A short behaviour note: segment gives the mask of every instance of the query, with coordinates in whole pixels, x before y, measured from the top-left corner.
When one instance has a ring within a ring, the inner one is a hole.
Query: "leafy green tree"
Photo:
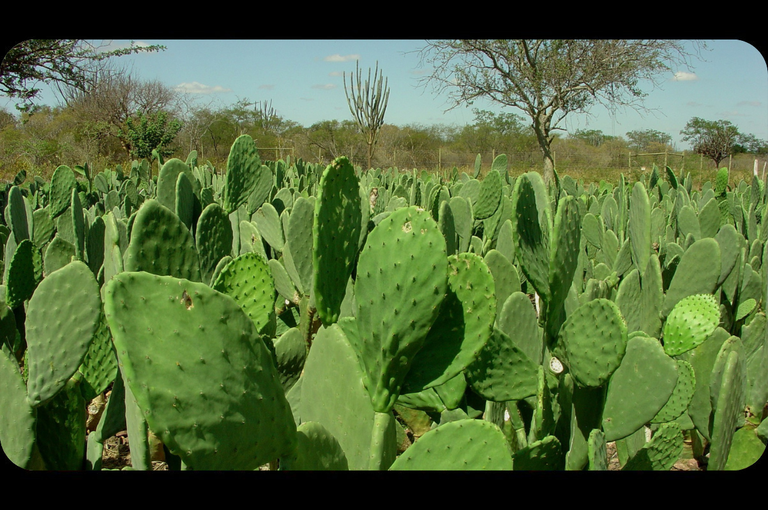
[[[738,143],[734,147],[734,154],[739,153],[745,153],[763,156],[768,154],[768,142],[757,138],[751,134],[742,134],[741,138]]]
[[[683,140],[691,143],[693,151],[712,160],[717,168],[722,160],[735,153],[734,149],[743,136],[735,125],[726,120],[709,121],[695,116],[689,121],[681,132]]]
[[[121,129],[118,135],[122,140],[130,156],[136,159],[151,158],[153,151],[157,151],[160,156],[165,157],[173,154],[173,150],[169,148],[182,126],[178,120],[174,119],[169,120],[167,112],[162,111],[152,114],[145,114],[139,113],[135,116],[127,119],[125,130]]]
[[[630,150],[637,152],[645,151],[649,151],[659,147],[664,147],[672,144],[672,137],[666,133],[651,129],[647,129],[645,130],[635,130],[626,133]]]
[[[59,87],[70,87],[83,90],[87,89],[96,78],[102,66],[109,58],[141,52],[151,52],[166,49],[159,45],[143,46],[135,45],[132,41],[129,47],[105,51],[105,45],[79,39],[28,39],[11,48],[0,63],[0,93],[22,101],[18,108],[23,111],[32,107],[41,90],[38,84],[47,83]]]
[[[690,53],[680,40],[536,40],[504,39],[500,40],[451,40],[429,41],[427,47],[421,51],[422,62],[434,70],[423,81],[427,84],[432,84],[438,92],[448,91],[450,100],[454,107],[483,99],[522,111],[529,118],[544,158],[544,179],[550,181],[554,176],[554,158],[551,148],[555,133],[563,119],[570,113],[587,112],[594,104],[602,104],[610,108],[627,107],[640,110],[644,94],[640,88],[641,83],[661,83],[660,76],[678,63],[686,63]]]
[[[594,147],[599,147],[606,141],[613,137],[606,135],[600,130],[590,129],[592,130],[577,130],[573,133],[569,134],[569,138],[578,139]]]

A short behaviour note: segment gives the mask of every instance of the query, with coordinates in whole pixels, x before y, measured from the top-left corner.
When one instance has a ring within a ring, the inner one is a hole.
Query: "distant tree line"
[[[155,156],[184,158],[195,149],[200,161],[210,161],[215,167],[223,169],[232,143],[240,134],[249,134],[256,140],[264,159],[302,158],[306,161],[326,163],[341,155],[349,156],[359,166],[367,165],[368,145],[354,120],[326,120],[307,126],[282,118],[262,103],[242,99],[231,105],[215,108],[210,106],[181,108],[179,100],[163,103],[163,108],[108,113],[106,109],[97,114],[86,101],[76,101],[64,106],[40,106],[19,114],[0,109],[0,177],[8,179],[23,169],[32,174],[46,176],[60,164],[75,165],[87,163],[95,168],[112,168],[118,164],[127,165],[131,160],[145,158],[152,161]],[[507,154],[511,165],[521,171],[541,168],[541,159],[535,135],[522,118],[513,114],[474,110],[474,122],[463,126],[443,124],[397,126],[385,123],[382,127],[372,166],[430,169],[437,167],[471,166],[476,154],[481,154],[488,165],[494,155]],[[624,137],[608,135],[599,130],[580,130],[555,138],[553,149],[558,170],[571,166],[602,168],[625,168],[629,153],[659,153],[676,151],[670,134],[649,129],[628,132]],[[744,153],[765,156],[768,152],[767,144],[751,135],[738,135],[728,149],[717,148],[714,141],[707,142],[704,131],[698,130],[700,141],[691,140],[695,150],[718,164],[729,155]]]
[[[60,164],[75,165],[87,163],[94,168],[108,168],[142,158],[184,158],[195,149],[200,161],[210,161],[215,167],[224,169],[230,146],[238,135],[249,134],[264,148],[263,159],[295,158],[325,163],[340,155],[348,156],[359,166],[425,168],[471,165],[476,154],[482,154],[489,165],[494,154],[507,154],[511,165],[520,170],[541,169],[541,147],[530,119],[509,112],[497,113],[475,109],[472,123],[462,126],[444,124],[395,126],[383,122],[377,134],[376,152],[372,155],[370,141],[356,120],[324,120],[306,127],[279,115],[270,101],[242,99],[230,105],[203,104],[156,81],[142,81],[127,71],[108,64],[101,58],[81,56],[80,67],[91,64],[86,79],[60,81],[59,89],[61,100],[57,107],[35,104],[36,88],[23,79],[24,66],[12,67],[7,55],[0,73],[0,94],[24,99],[17,113],[0,108],[0,177],[11,178],[20,170],[44,177]],[[626,137],[610,136],[598,130],[581,130],[566,134],[562,131],[552,134],[551,151],[558,169],[573,165],[600,168],[625,168],[628,152],[673,152],[672,135],[649,129],[626,133]],[[693,118],[681,133],[695,150],[718,165],[727,156],[742,153],[765,155],[767,143],[742,132],[726,121],[709,121]],[[46,80],[46,76],[29,73],[28,79]],[[17,50],[19,61],[27,54]],[[55,48],[58,53],[72,48]]]

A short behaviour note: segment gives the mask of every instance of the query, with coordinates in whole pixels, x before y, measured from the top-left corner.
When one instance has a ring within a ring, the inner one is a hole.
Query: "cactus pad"
[[[668,356],[676,356],[692,349],[704,342],[712,333],[718,325],[720,320],[720,311],[716,298],[709,294],[698,294],[689,296],[678,302],[667,317],[664,327],[664,349]]]
[[[603,413],[602,425],[607,441],[614,441],[628,436],[653,419],[669,399],[673,392],[678,378],[678,366],[674,359],[666,355],[658,340],[642,336],[635,336],[628,341],[625,356],[609,381]]]
[[[124,254],[124,271],[144,271],[159,275],[166,275],[199,281],[201,277],[199,256],[195,248],[194,241],[189,230],[173,212],[153,198],[145,202],[136,214],[131,231],[130,242]]]
[[[225,265],[212,284],[212,288],[229,296],[239,303],[248,316],[252,319],[259,333],[269,336],[274,336],[276,325],[276,319],[274,306],[275,294],[275,289],[271,271],[266,261],[260,255],[250,252],[239,256]]]
[[[602,386],[619,366],[625,353],[627,341],[627,329],[616,304],[604,298],[598,298],[580,306],[568,316],[560,331],[557,352],[568,367],[575,381],[582,386],[594,387]]]
[[[430,213],[411,205],[393,212],[378,224],[368,236],[358,262],[355,295],[358,307],[356,316],[359,323],[361,353],[367,376],[366,383],[376,410],[381,413],[390,410],[416,354],[421,348],[428,332],[436,318],[447,289],[447,257],[445,240]]]
[[[76,372],[88,350],[98,326],[101,309],[101,303],[98,285],[91,271],[84,262],[74,261],[43,279],[28,304],[26,337],[28,346],[29,379],[27,383],[30,405],[39,406],[53,398]]]
[[[318,315],[325,326],[337,321],[349,278],[352,272],[354,261],[357,255],[362,227],[362,205],[359,184],[352,165],[347,158],[338,158],[325,169],[320,179],[315,205],[313,232],[314,297]]]
[[[193,469],[211,470],[252,469],[291,452],[295,448],[296,428],[270,353],[250,319],[235,300],[201,283],[141,272],[117,274],[105,287],[105,312],[123,375],[150,428],[174,454],[180,456],[186,465]]]
[[[511,470],[513,466],[508,444],[501,430],[496,425],[483,420],[463,419],[446,423],[426,433],[403,453],[392,465],[390,470]]]

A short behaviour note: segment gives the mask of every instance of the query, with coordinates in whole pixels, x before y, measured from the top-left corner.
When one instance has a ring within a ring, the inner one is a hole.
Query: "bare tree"
[[[375,147],[383,122],[389,96],[388,80],[383,80],[383,74],[379,74],[378,61],[374,72],[373,81],[371,81],[371,69],[368,70],[368,77],[363,84],[360,73],[357,61],[355,74],[350,75],[350,85],[347,89],[346,73],[343,73],[345,92],[350,110],[354,117],[360,130],[364,134],[367,147],[367,166],[371,168]]]
[[[642,101],[646,94],[639,88],[643,79],[660,86],[660,75],[672,70],[675,65],[687,64],[692,53],[687,51],[684,43],[676,40],[510,40],[452,40],[430,41],[420,53],[422,65],[432,66],[432,72],[422,83],[434,86],[438,92],[447,91],[453,107],[484,99],[523,111],[530,120],[544,159],[544,178],[548,181],[553,178],[554,162],[551,146],[560,123],[570,112],[586,112],[597,103],[612,108],[629,107],[638,111],[645,110]],[[696,49],[704,44],[693,41]]]

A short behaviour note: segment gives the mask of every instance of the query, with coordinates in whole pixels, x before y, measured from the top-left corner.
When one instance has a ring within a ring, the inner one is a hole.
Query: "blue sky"
[[[447,98],[419,85],[419,79],[428,71],[420,66],[418,52],[426,44],[421,40],[143,40],[136,43],[161,44],[168,48],[162,52],[121,57],[116,61],[142,79],[155,80],[188,93],[199,105],[228,106],[239,100],[269,101],[279,116],[307,127],[318,121],[352,119],[344,92],[342,72],[354,73],[356,60],[364,74],[377,65],[389,82],[390,96],[384,122],[395,125],[470,124],[474,121],[472,107],[498,112],[523,113],[486,102],[447,111]],[[579,129],[597,129],[608,135],[621,136],[632,130],[654,129],[671,135],[679,150],[688,148],[680,139],[679,132],[692,117],[730,121],[742,131],[768,141],[768,70],[764,56],[749,43],[737,40],[709,40],[702,60],[694,60],[692,67],[678,70],[680,74],[666,76],[660,88],[643,87],[648,94],[643,104],[655,112],[640,114],[631,109],[617,112],[615,116],[603,108],[595,108],[587,115],[569,115],[562,127],[572,132]],[[44,103],[56,104],[55,98],[46,94]],[[112,41],[115,46],[128,41]]]

